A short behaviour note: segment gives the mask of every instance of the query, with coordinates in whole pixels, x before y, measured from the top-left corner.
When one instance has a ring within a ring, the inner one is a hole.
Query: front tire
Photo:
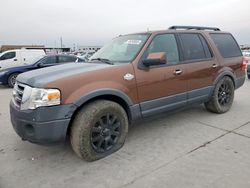
[[[18,73],[15,73],[11,74],[8,78],[8,86],[12,88],[14,87],[16,81],[16,77],[20,74]]]
[[[72,147],[76,154],[87,161],[94,161],[103,158],[118,150],[123,146],[128,130],[128,120],[127,115],[124,109],[118,104],[114,102],[105,100],[97,100],[88,104],[81,109],[77,114],[72,122],[72,126],[70,132],[70,139]]]
[[[207,102],[205,104],[206,109],[209,111],[216,113],[224,113],[228,111],[231,107],[234,99],[234,90],[235,90],[233,81],[232,80],[232,79],[226,76],[227,77],[223,77],[216,85],[213,92],[211,99]]]

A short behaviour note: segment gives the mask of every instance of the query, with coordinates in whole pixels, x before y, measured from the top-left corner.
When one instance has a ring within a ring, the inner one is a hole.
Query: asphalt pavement
[[[168,187],[175,188],[202,188],[206,187],[221,188],[250,188],[250,148],[250,81],[246,80],[245,85],[236,91],[234,103],[230,111],[224,114],[214,114],[206,111],[203,105],[193,106],[177,112],[168,114],[163,114],[134,123],[130,128],[126,142],[123,148],[110,156],[95,162],[86,162],[78,158],[73,152],[68,142],[60,145],[48,146],[41,146],[22,141],[16,134],[11,125],[9,115],[9,104],[12,90],[6,87],[0,87],[0,188],[32,188],[36,187],[49,188],[62,188],[66,187],[79,188],[96,188],[111,187],[117,188],[124,187],[153,188],[157,187],[162,188]]]

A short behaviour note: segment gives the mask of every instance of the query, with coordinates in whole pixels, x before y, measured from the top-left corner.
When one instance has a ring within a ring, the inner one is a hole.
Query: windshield
[[[149,34],[133,34],[131,35],[122,36],[117,38],[116,38],[111,42],[103,47],[90,58],[90,60],[100,59],[104,59],[108,60],[112,62],[121,62],[119,63],[127,62],[131,62],[136,56],[142,47],[145,43],[149,36]]]

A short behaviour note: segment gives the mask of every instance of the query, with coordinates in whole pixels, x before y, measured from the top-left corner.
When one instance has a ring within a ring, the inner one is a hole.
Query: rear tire
[[[14,87],[16,81],[16,77],[20,74],[18,73],[15,73],[11,74],[8,78],[8,86],[12,88]]]
[[[216,85],[213,92],[211,99],[207,102],[205,104],[206,109],[211,112],[218,113],[224,113],[228,111],[231,107],[233,102],[234,96],[234,85],[232,79],[226,76],[227,77],[223,77]]]
[[[76,114],[75,118],[72,123],[72,126],[70,132],[70,139],[72,147],[74,151],[79,157],[84,159],[87,161],[94,161],[100,159],[109,155],[120,149],[123,145],[128,131],[128,120],[127,115],[124,109],[118,104],[114,102],[105,100],[97,100],[90,103],[85,106]]]

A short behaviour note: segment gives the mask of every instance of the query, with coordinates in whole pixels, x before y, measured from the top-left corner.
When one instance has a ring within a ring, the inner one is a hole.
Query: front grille
[[[21,107],[22,100],[25,87],[23,84],[17,83],[16,83],[13,90],[13,102],[15,105],[16,106],[19,108]]]

